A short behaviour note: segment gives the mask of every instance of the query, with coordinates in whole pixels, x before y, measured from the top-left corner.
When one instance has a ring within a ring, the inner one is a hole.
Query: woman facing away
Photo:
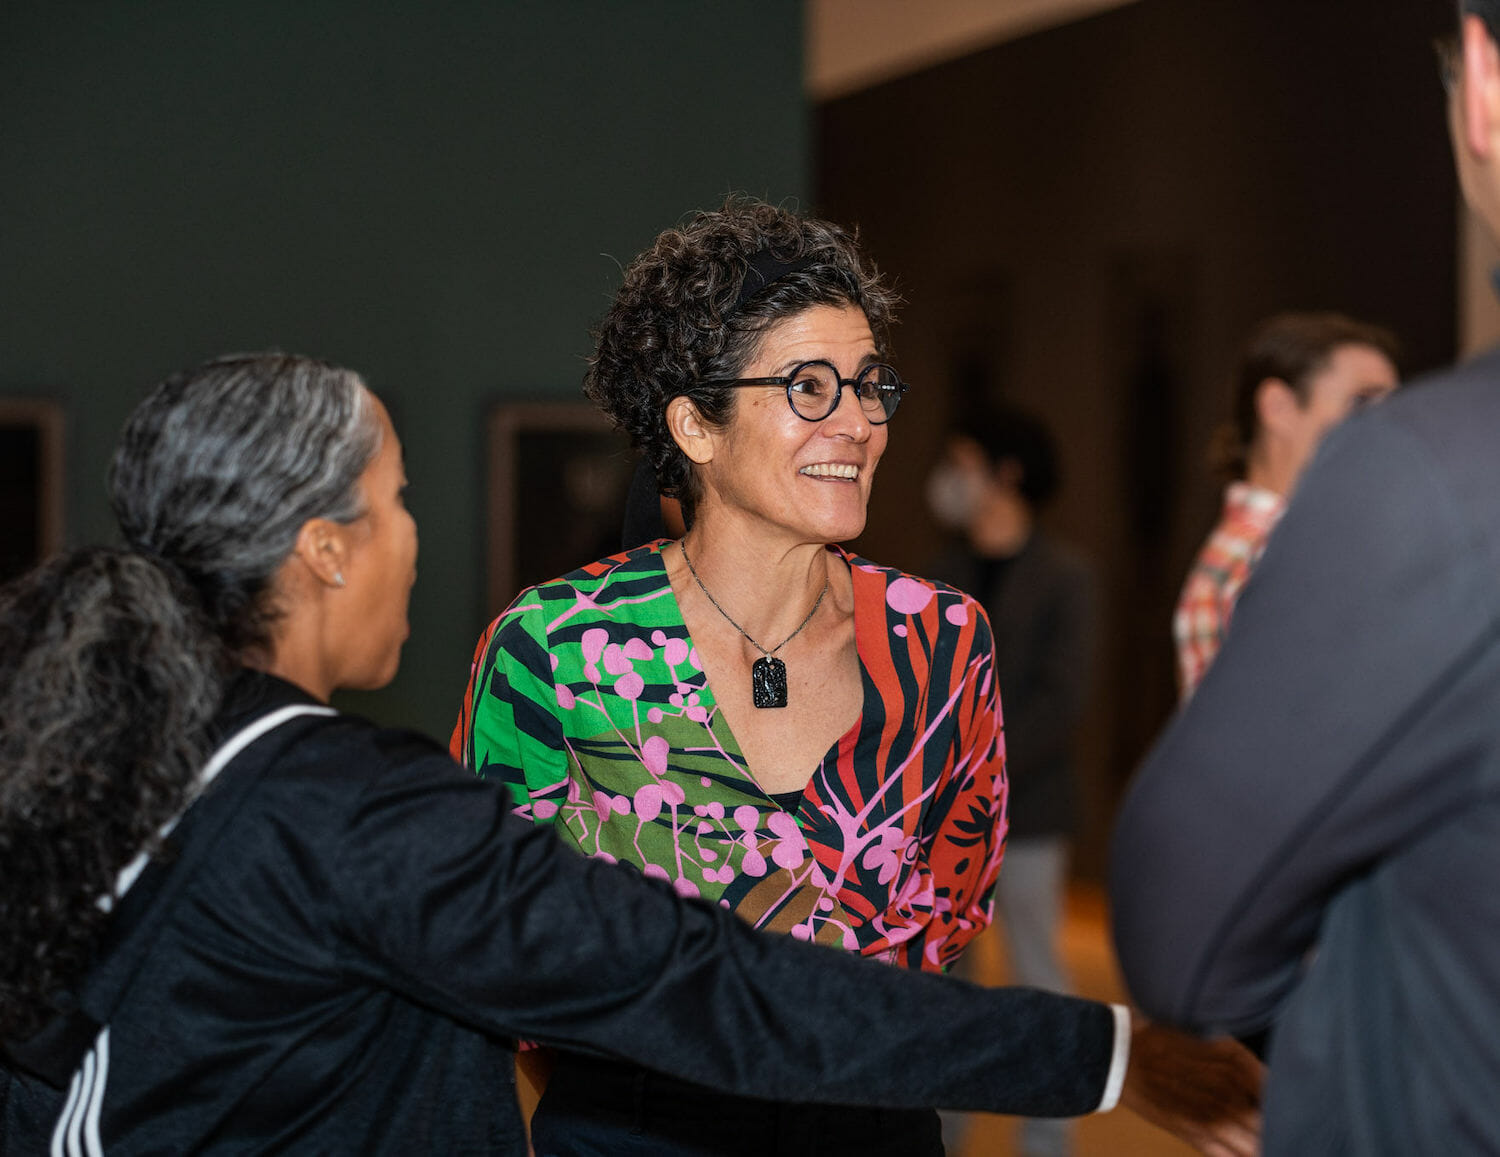
[[[523,592],[481,639],[452,751],[482,776],[508,785],[521,814],[588,855],[628,862],[687,896],[704,898],[755,925],[913,969],[942,970],[990,919],[989,898],[1001,863],[1006,791],[1000,709],[988,623],[980,607],[962,592],[853,557],[836,544],[859,535],[891,420],[908,387],[885,360],[895,298],[843,229],[758,202],[734,200],[663,234],[631,264],[599,334],[584,389],[645,454],[665,494],[679,498],[689,529],[679,541],[658,540]],[[619,1061],[558,1055],[531,1124],[538,1154],[941,1154],[936,1112],[767,1103],[726,1096]],[[1015,1080],[1041,1089],[1058,1077],[1057,1040],[1033,1036]],[[776,995],[784,1007],[811,1011],[813,997],[795,983]]]
[[[0,1151],[7,1153],[526,1153],[512,1082],[514,1036],[626,1058],[742,1093],[872,1103],[1080,1112],[1097,1102],[1106,1074],[1097,1052],[1113,1031],[1109,1011],[868,966],[846,955],[755,933],[727,912],[685,899],[620,867],[578,857],[513,816],[503,791],[470,775],[427,739],[338,714],[325,704],[334,688],[382,686],[398,667],[417,552],[416,526],[404,507],[401,445],[383,407],[353,373],[313,360],[273,354],[226,357],[165,381],[131,415],[113,462],[110,492],[126,545],[65,554],[0,591]],[[1126,1096],[1201,1139],[1239,1128],[1253,1088],[1238,1057],[1225,1053],[1212,1114],[1188,1104],[1201,1071],[1133,1065]],[[1067,1042],[1064,1078],[1037,1095],[1012,1080],[1029,1033]],[[811,1007],[780,999],[795,988]]]

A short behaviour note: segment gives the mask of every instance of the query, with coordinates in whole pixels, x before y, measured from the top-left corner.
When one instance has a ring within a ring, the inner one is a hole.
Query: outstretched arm
[[[627,1058],[676,1075],[744,1094],[801,1101],[909,1106],[937,1105],[1050,1115],[1091,1112],[1103,1096],[1115,1045],[1115,1017],[1106,1005],[1024,989],[987,990],[935,975],[884,967],[847,953],[755,931],[718,905],[686,900],[628,867],[576,855],[551,835],[513,817],[503,792],[456,767],[434,749],[397,751],[364,793],[334,854],[350,967],[469,1024],[500,1034]]]

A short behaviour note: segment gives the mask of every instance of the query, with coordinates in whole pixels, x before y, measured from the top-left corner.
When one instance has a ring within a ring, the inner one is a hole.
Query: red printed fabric
[[[1223,643],[1235,604],[1244,585],[1261,556],[1271,532],[1285,509],[1285,500],[1275,492],[1238,481],[1226,489],[1221,518],[1200,551],[1186,579],[1173,618],[1173,632],[1177,655],[1181,696],[1184,700],[1194,691]]]

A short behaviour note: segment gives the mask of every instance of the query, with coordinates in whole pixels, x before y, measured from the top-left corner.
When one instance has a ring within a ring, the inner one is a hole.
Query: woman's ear
[[[293,552],[304,564],[315,578],[325,586],[339,588],[345,585],[344,571],[348,562],[349,550],[346,528],[328,519],[314,518],[305,522],[299,530]]]
[[[671,400],[666,407],[665,418],[669,431],[678,447],[690,461],[697,465],[705,465],[713,459],[715,444],[714,432],[703,419],[693,402],[685,396],[679,395]]]
[[[1461,66],[1459,78],[1459,103],[1462,114],[1462,142],[1477,161],[1490,161],[1500,149],[1500,52],[1480,17],[1466,14],[1461,25]]]
[[[1272,377],[1262,381],[1256,389],[1255,406],[1258,426],[1263,429],[1279,432],[1300,413],[1302,406],[1294,389],[1283,379]]]

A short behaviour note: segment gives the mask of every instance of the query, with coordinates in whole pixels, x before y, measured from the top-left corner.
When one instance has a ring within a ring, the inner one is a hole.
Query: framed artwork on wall
[[[52,401],[0,397],[0,583],[15,577],[61,549],[63,539],[63,414],[61,406]]]
[[[613,429],[606,418],[586,402],[523,402],[497,405],[489,414],[486,429],[488,514],[487,615],[497,614],[525,587],[558,576],[620,549],[623,515],[636,458],[625,435]]]

